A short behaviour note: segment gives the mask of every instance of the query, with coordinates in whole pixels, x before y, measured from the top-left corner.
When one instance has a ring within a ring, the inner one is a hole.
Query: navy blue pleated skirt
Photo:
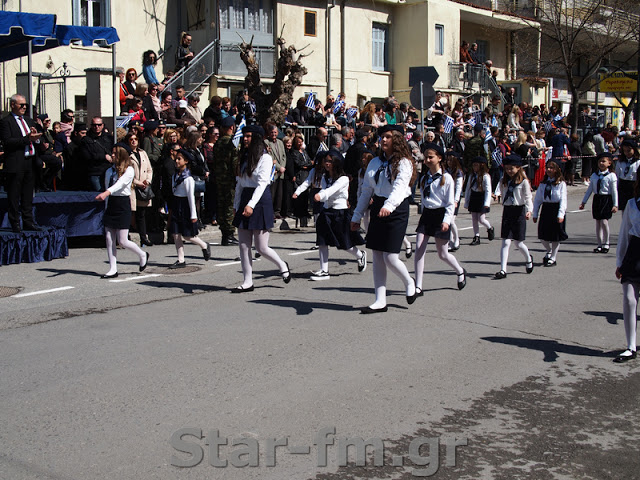
[[[370,223],[366,238],[366,246],[371,249],[391,253],[400,253],[408,224],[410,203],[409,203],[410,195],[387,217],[379,217],[378,215],[387,197],[374,196],[371,206]]]
[[[443,207],[441,208],[432,209],[424,208],[418,225],[416,229],[416,233],[421,233],[429,237],[433,237],[448,240],[450,240],[451,230],[447,230],[446,232],[442,231],[442,224],[447,210]]]
[[[104,227],[114,229],[129,229],[130,227],[132,213],[130,196],[120,196],[110,195],[107,200],[107,206],[103,218],[103,223]]]
[[[171,200],[171,206],[172,212],[171,221],[169,227],[169,233],[174,234],[179,234],[186,238],[192,238],[198,236],[198,231],[197,222],[192,222],[191,217],[191,213],[188,198],[186,197],[173,196]]]
[[[538,221],[538,238],[542,240],[553,242],[559,242],[567,240],[568,236],[566,232],[566,214],[562,223],[558,222],[559,203],[552,203],[548,202],[542,204],[541,212]]]
[[[621,278],[621,283],[640,283],[640,238],[632,235],[629,238],[627,249],[620,268]]]
[[[255,188],[243,188],[241,194],[240,205],[236,212],[233,222],[234,226],[241,229],[254,230],[268,230],[272,228],[274,224],[274,213],[270,188],[266,187],[262,196],[256,205],[251,216],[245,217],[243,214],[244,209],[252,198]]]
[[[592,205],[592,215],[593,219],[599,220],[606,219],[611,219],[612,217],[613,200],[612,195],[596,194],[595,193]]]
[[[512,239],[517,241],[521,241],[525,240],[526,234],[526,229],[525,206],[508,205],[503,207],[503,213],[501,227],[501,238],[506,239]]]
[[[323,209],[319,214],[316,226],[316,234],[317,238],[316,243],[319,246],[333,246],[343,250],[349,249],[355,246],[366,243],[358,231],[351,231],[351,224],[352,214],[349,209]]]
[[[485,193],[477,191],[470,191],[470,199],[468,209],[469,212],[479,213],[483,211],[484,203],[484,197]]]

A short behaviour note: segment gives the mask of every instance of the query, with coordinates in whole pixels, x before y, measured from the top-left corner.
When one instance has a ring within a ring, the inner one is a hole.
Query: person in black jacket
[[[369,152],[367,144],[371,131],[370,127],[366,127],[356,131],[355,138],[356,140],[354,144],[349,147],[345,155],[344,170],[350,179],[349,192],[349,204],[351,209],[355,208],[357,202],[358,176],[359,172],[362,167],[362,157],[364,153]]]
[[[96,191],[101,192],[105,190],[104,180],[106,171],[111,167],[112,162],[111,153],[113,148],[114,142],[112,135],[104,131],[104,123],[101,117],[93,117],[90,130],[80,143],[80,153],[87,166],[90,191]]]

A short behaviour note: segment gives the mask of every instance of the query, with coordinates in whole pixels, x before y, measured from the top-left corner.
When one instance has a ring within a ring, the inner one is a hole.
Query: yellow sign
[[[600,75],[600,91],[603,92],[613,93],[630,92],[637,92],[638,71],[618,71],[610,74]]]

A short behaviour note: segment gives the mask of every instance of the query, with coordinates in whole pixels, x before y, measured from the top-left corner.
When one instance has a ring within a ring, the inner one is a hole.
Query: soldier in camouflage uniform
[[[238,162],[238,151],[232,142],[235,128],[235,121],[233,117],[227,117],[221,121],[220,131],[221,136],[214,146],[214,159],[215,157],[214,169],[217,187],[217,219],[222,235],[221,245],[225,246],[238,244],[238,240],[234,236],[235,229],[232,224],[233,218],[233,204],[235,192],[235,181]]]

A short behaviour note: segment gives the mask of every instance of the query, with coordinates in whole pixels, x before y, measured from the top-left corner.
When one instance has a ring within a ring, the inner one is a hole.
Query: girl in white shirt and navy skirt
[[[486,214],[490,211],[491,198],[491,178],[488,173],[487,160],[484,156],[476,156],[472,163],[472,171],[468,179],[465,194],[465,208],[472,214],[472,224],[474,233],[474,237],[470,245],[480,245],[479,224],[481,224],[487,228],[488,238],[490,241],[494,239],[495,235],[494,229],[486,218]]]
[[[454,197],[454,205],[455,207],[453,216],[451,220],[450,229],[451,234],[449,251],[451,252],[459,250],[460,242],[456,220],[456,216],[458,215],[464,182],[464,173],[461,164],[462,155],[460,153],[453,151],[446,151],[446,166],[447,172],[451,175],[455,182]]]
[[[208,261],[211,255],[210,246],[198,237],[198,218],[195,200],[195,181],[190,172],[188,165],[192,164],[194,159],[191,153],[184,149],[180,149],[177,154],[175,162],[176,166],[176,172],[172,179],[173,196],[171,200],[172,206],[172,220],[168,231],[173,237],[177,253],[178,260],[168,268],[177,269],[186,267],[183,239],[200,246],[202,250],[203,258]]]
[[[406,267],[399,257],[408,223],[411,187],[417,175],[414,161],[404,136],[402,126],[386,125],[379,130],[382,152],[380,156],[371,160],[366,171],[361,192],[352,218],[351,229],[355,231],[359,230],[361,220],[372,199],[369,227],[365,243],[373,252],[373,272],[376,300],[372,305],[362,308],[361,313],[366,314],[386,312],[386,284],[388,268],[400,278],[405,286],[407,302],[411,304],[415,302],[416,296],[415,281],[410,276]]]
[[[424,165],[427,170],[421,179],[422,203],[423,211],[417,227],[415,267],[417,296],[423,296],[422,287],[426,248],[430,237],[434,237],[437,251],[439,258],[450,266],[458,276],[458,281],[457,285],[460,290],[466,286],[466,275],[464,270],[459,264],[455,257],[448,252],[448,248],[450,237],[450,230],[455,208],[454,204],[455,184],[450,174],[443,170],[442,164],[445,154],[444,149],[435,143],[427,143],[424,147]]]
[[[517,248],[525,258],[526,271],[529,275],[534,270],[533,259],[524,241],[526,236],[526,221],[531,218],[533,209],[531,186],[522,167],[522,158],[516,154],[506,155],[503,161],[504,173],[503,180],[499,183],[503,206],[503,212],[501,228],[502,245],[500,258],[501,262],[501,270],[495,274],[494,279],[504,279],[507,275],[507,265],[510,245],[513,239]]]
[[[97,201],[106,201],[106,210],[103,217],[107,251],[110,270],[100,278],[107,279],[118,277],[117,264],[117,241],[123,247],[132,251],[138,255],[140,261],[139,268],[140,272],[144,271],[148,263],[149,253],[145,252],[127,238],[131,221],[131,187],[134,176],[134,171],[130,158],[131,150],[126,144],[116,144],[113,149],[114,165],[105,172],[105,184],[108,189],[95,197]]]
[[[366,270],[366,251],[357,249],[357,246],[365,243],[358,232],[351,231],[350,225],[352,216],[348,207],[349,179],[344,173],[343,164],[343,158],[339,151],[333,149],[319,153],[316,157],[316,168],[322,168],[324,172],[319,180],[321,190],[314,195],[313,200],[323,206],[316,219],[316,244],[319,248],[320,270],[312,273],[311,280],[318,281],[330,279],[328,264],[329,256],[329,246],[333,246],[341,250],[345,250],[357,259],[359,272]],[[295,191],[294,198],[308,188],[311,183],[306,181]]]
[[[552,159],[546,162],[546,174],[535,194],[533,210],[533,222],[537,224],[540,215],[540,222],[538,226],[538,237],[547,252],[543,260],[543,266],[548,267],[554,267],[557,263],[556,258],[561,242],[568,239],[566,228],[567,191],[560,165]]]
[[[624,210],[629,199],[634,198],[634,187],[640,165],[640,153],[636,141],[629,139],[625,139],[620,145],[620,149],[622,153],[618,158],[615,171],[618,182],[618,188],[619,204],[620,210]]]
[[[235,217],[232,224],[238,228],[238,235],[241,265],[244,279],[241,285],[233,289],[231,293],[243,293],[253,291],[254,287],[252,277],[252,257],[251,253],[252,243],[255,239],[256,250],[261,256],[275,264],[278,268],[285,283],[289,283],[291,276],[288,264],[282,260],[274,250],[269,247],[269,230],[274,226],[274,211],[269,187],[273,165],[272,157],[266,152],[264,141],[265,129],[256,125],[251,125],[243,128],[243,147],[240,153],[239,172],[238,170],[234,204]]]
[[[623,214],[618,240],[618,244],[616,252],[616,277],[621,280],[623,292],[623,315],[627,344],[627,349],[615,357],[614,362],[621,363],[637,358],[637,345],[636,341],[637,325],[637,307],[640,290],[640,181],[636,179],[634,190],[634,195],[628,202]]]
[[[618,209],[618,201],[617,178],[612,166],[612,154],[608,152],[603,152],[597,156],[598,167],[598,171],[593,173],[590,178],[590,182],[579,209],[583,210],[591,194],[594,193],[594,198],[592,204],[592,215],[596,222],[596,234],[598,245],[593,251],[595,253],[608,253],[609,249],[609,241],[610,231],[608,221]]]

